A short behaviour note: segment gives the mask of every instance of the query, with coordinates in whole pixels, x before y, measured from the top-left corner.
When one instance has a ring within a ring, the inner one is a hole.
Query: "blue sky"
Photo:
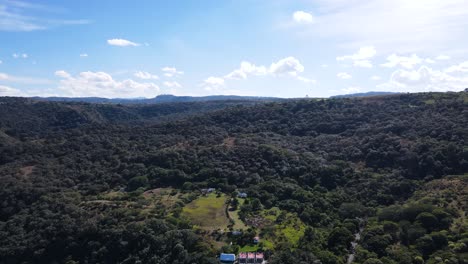
[[[468,2],[464,0],[212,0],[163,1],[145,0],[132,1],[114,0],[87,1],[28,1],[0,0],[0,96],[92,96],[129,98],[138,97],[153,97],[159,94],[194,95],[226,94],[289,97],[325,97],[337,94],[371,91],[415,92],[430,91],[460,91],[468,86]]]

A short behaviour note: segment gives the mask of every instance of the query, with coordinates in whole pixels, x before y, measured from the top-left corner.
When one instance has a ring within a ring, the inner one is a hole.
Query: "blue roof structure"
[[[220,257],[220,261],[222,262],[231,263],[235,262],[236,258],[235,254],[229,254],[221,253]]]

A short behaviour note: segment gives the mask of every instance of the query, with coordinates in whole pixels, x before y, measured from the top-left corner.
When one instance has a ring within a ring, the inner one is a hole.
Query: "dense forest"
[[[306,99],[275,102],[247,101],[220,101],[129,105],[70,102],[47,102],[21,98],[0,98],[0,263],[161,263],[218,263],[217,256],[222,252],[236,253],[248,249],[253,236],[260,236],[261,242],[254,249],[265,253],[271,263],[347,263],[370,264],[468,263],[468,93],[442,93],[403,94],[358,98]],[[202,203],[206,188],[216,189],[216,198],[226,199],[226,206],[235,211],[239,219],[227,224],[226,230],[206,230],[196,223],[191,205]],[[241,236],[231,235],[236,228],[243,231]],[[248,194],[248,198],[238,199],[239,191]]]

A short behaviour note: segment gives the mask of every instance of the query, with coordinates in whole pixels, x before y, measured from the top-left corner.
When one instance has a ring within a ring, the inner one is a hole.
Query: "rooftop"
[[[235,254],[229,254],[221,253],[220,257],[220,261],[233,262],[236,260]]]

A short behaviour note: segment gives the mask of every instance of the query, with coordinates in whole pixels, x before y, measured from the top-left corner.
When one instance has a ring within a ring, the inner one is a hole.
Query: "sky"
[[[193,96],[220,95],[270,96],[279,97],[327,97],[333,95],[372,91],[409,92],[448,91],[461,91],[468,87],[468,0],[197,0],[172,1],[154,0],[83,0],[77,1],[43,0],[28,1],[0,0],[0,96],[47,96],[129,98],[154,97],[160,94],[188,95]]]

